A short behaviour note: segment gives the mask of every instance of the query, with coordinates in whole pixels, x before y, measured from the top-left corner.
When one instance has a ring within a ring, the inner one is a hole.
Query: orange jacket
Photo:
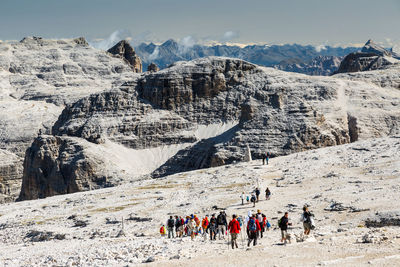
[[[202,221],[202,226],[204,229],[208,229],[207,228],[209,224],[208,218],[206,216]]]

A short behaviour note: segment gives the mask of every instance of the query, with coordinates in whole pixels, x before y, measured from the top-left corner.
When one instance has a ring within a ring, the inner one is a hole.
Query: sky
[[[26,36],[38,36],[46,38],[69,38],[83,36],[89,41],[105,39],[102,42],[113,41],[112,38],[130,38],[133,43],[148,42],[161,42],[171,38],[178,40],[198,43],[212,41],[224,42],[280,44],[287,43],[337,45],[362,44],[371,39],[388,47],[400,44],[400,0],[254,0],[143,0],[139,1],[133,0],[0,0],[0,40],[19,40]]]

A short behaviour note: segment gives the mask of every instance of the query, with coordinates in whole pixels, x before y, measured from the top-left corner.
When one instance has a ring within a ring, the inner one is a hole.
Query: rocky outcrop
[[[122,40],[107,51],[112,54],[120,57],[127,61],[131,66],[134,72],[139,73],[143,72],[142,71],[142,64],[140,58],[136,54],[135,50],[133,48],[126,40]]]
[[[387,50],[375,44],[372,40],[368,40],[360,52],[355,52],[348,55],[344,58],[339,67],[336,73],[341,73],[354,72],[367,71],[381,69],[386,67],[392,65],[397,62],[400,63],[397,59],[393,58],[394,54]]]
[[[117,143],[120,147],[112,150],[122,158],[135,153],[142,155],[159,148],[170,155],[153,170],[147,169],[155,178],[182,171],[223,165],[243,160],[248,144],[253,158],[260,158],[263,152],[268,151],[275,156],[311,149],[342,144],[362,139],[400,133],[400,111],[398,107],[400,100],[400,91],[392,88],[382,88],[369,83],[356,82],[330,77],[311,77],[260,67],[242,60],[227,58],[205,58],[187,62],[179,62],[168,68],[154,73],[147,73],[113,91],[94,94],[66,107],[52,128],[54,138],[82,140],[90,144],[91,149],[100,148],[102,152],[87,154],[83,148],[81,161],[85,162],[95,155],[109,152]],[[36,158],[41,158],[48,145],[39,139],[35,149],[30,150],[25,159],[26,172],[24,172],[24,183],[36,185],[35,178],[40,171],[42,163],[36,165],[32,163]],[[124,172],[130,180],[137,176],[134,169],[128,169],[117,160],[109,159],[100,162],[112,161],[117,171],[108,176],[108,186],[118,184]],[[89,179],[88,170],[84,167],[83,172],[73,169],[72,180]],[[53,142],[57,151],[73,150],[74,144]],[[49,196],[60,191],[40,188],[35,196]],[[51,162],[56,162],[59,154],[53,154]],[[151,154],[148,160],[154,160],[157,154]],[[60,182],[66,175],[57,175]],[[232,126],[224,128],[228,124]]]
[[[24,164],[24,177],[20,194],[18,200],[23,200],[41,198],[54,195],[71,193],[110,186],[106,176],[96,174],[97,165],[101,163],[85,156],[84,147],[72,139],[53,136],[39,136],[33,143],[26,153]]]
[[[11,162],[7,169],[1,172],[3,176],[0,182],[0,199],[15,199],[20,188],[22,175],[22,165],[26,150],[40,131],[44,134],[49,134],[53,125],[65,106],[93,93],[119,88],[121,84],[138,76],[124,60],[114,57],[108,53],[90,47],[84,38],[53,40],[44,39],[39,37],[27,37],[19,42],[0,42],[0,149],[8,152],[0,156],[0,162]]]
[[[154,63],[153,62],[149,64],[147,68],[147,71],[150,72],[156,72],[160,70],[158,66]]]
[[[281,70],[292,72],[302,73],[310,75],[319,75],[328,76],[333,74],[339,67],[343,57],[331,56],[318,56],[307,62],[300,62],[293,63],[286,61],[284,61],[274,67]]]

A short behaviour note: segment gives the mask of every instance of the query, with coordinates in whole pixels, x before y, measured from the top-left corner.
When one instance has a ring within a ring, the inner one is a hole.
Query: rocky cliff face
[[[308,62],[299,62],[293,63],[284,61],[274,67],[278,69],[286,71],[306,74],[311,75],[318,75],[327,76],[331,75],[336,71],[337,71],[343,58],[344,57],[328,56],[318,56]]]
[[[328,77],[312,77],[265,68],[238,59],[222,58],[205,58],[187,62],[179,62],[168,68],[154,73],[146,73],[112,92],[103,92],[86,97],[66,107],[52,128],[53,138],[73,138],[84,141],[92,149],[102,149],[97,153],[83,153],[89,149],[84,147],[81,160],[90,160],[94,155],[103,156],[99,161],[115,167],[116,171],[108,176],[110,183],[106,186],[118,184],[123,181],[121,177],[126,176],[130,179],[137,177],[136,169],[121,165],[121,158],[125,159],[124,164],[132,165],[141,160],[131,155],[140,155],[147,164],[161,155],[168,155],[141,173],[153,173],[154,178],[177,172],[226,164],[242,160],[248,144],[254,158],[260,158],[262,152],[269,151],[274,155],[282,155],[304,150],[347,143],[362,139],[398,133],[400,117],[400,91],[391,87],[383,88],[373,84]],[[26,156],[23,183],[37,187],[37,194],[21,193],[21,199],[30,199],[40,196],[47,196],[60,192],[36,186],[38,177],[44,163],[34,164],[35,159],[39,158],[48,145],[39,140]],[[61,153],[67,158],[74,144],[54,142],[54,151],[63,151],[45,161],[51,163],[52,169],[61,170],[64,165],[63,160],[56,160]],[[69,180],[91,180],[85,165],[72,170]],[[50,175],[47,170],[38,180],[59,180],[45,185],[65,184],[65,175]]]
[[[360,52],[355,52],[348,55],[344,58],[339,67],[336,73],[343,73],[354,72],[375,70],[384,68],[394,64],[399,64],[400,61],[396,59],[396,54],[393,53],[375,44],[372,40],[368,40]]]
[[[119,42],[114,46],[107,51],[112,54],[120,57],[127,61],[131,66],[134,72],[139,73],[143,72],[142,71],[142,64],[140,58],[136,54],[136,53],[133,48],[127,41],[123,40]]]
[[[21,183],[22,173],[22,166],[25,152],[39,132],[50,133],[52,126],[57,119],[66,104],[73,103],[82,98],[91,94],[108,90],[119,86],[128,80],[134,79],[137,74],[133,73],[130,65],[119,58],[116,58],[105,52],[91,48],[83,38],[64,40],[48,40],[37,37],[28,37],[16,43],[4,42],[0,43],[0,149],[10,152],[0,154],[0,162],[12,162],[9,169],[1,171],[3,179],[0,183],[0,187],[4,188],[0,194],[0,203],[4,199],[15,199]]]

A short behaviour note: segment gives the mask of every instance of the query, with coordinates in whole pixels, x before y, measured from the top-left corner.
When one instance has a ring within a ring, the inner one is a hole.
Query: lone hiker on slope
[[[232,249],[234,249],[235,245],[237,249],[238,248],[237,241],[237,237],[240,232],[241,228],[240,227],[240,223],[236,219],[236,215],[233,215],[232,218],[233,218],[229,223],[228,228],[230,232],[231,236],[231,241]]]
[[[285,244],[286,244],[288,237],[287,228],[288,230],[288,225],[292,225],[292,223],[289,223],[288,214],[288,212],[285,212],[284,216],[279,220],[279,225],[278,225],[281,230],[281,242]],[[290,238],[289,241],[290,243]]]
[[[265,191],[266,200],[269,200],[271,195],[271,192],[268,187],[267,187]]]
[[[309,235],[312,228],[313,228],[312,219],[313,214],[309,211],[307,206],[304,206],[303,208],[303,212],[301,218],[303,223],[304,233],[305,235]]]

